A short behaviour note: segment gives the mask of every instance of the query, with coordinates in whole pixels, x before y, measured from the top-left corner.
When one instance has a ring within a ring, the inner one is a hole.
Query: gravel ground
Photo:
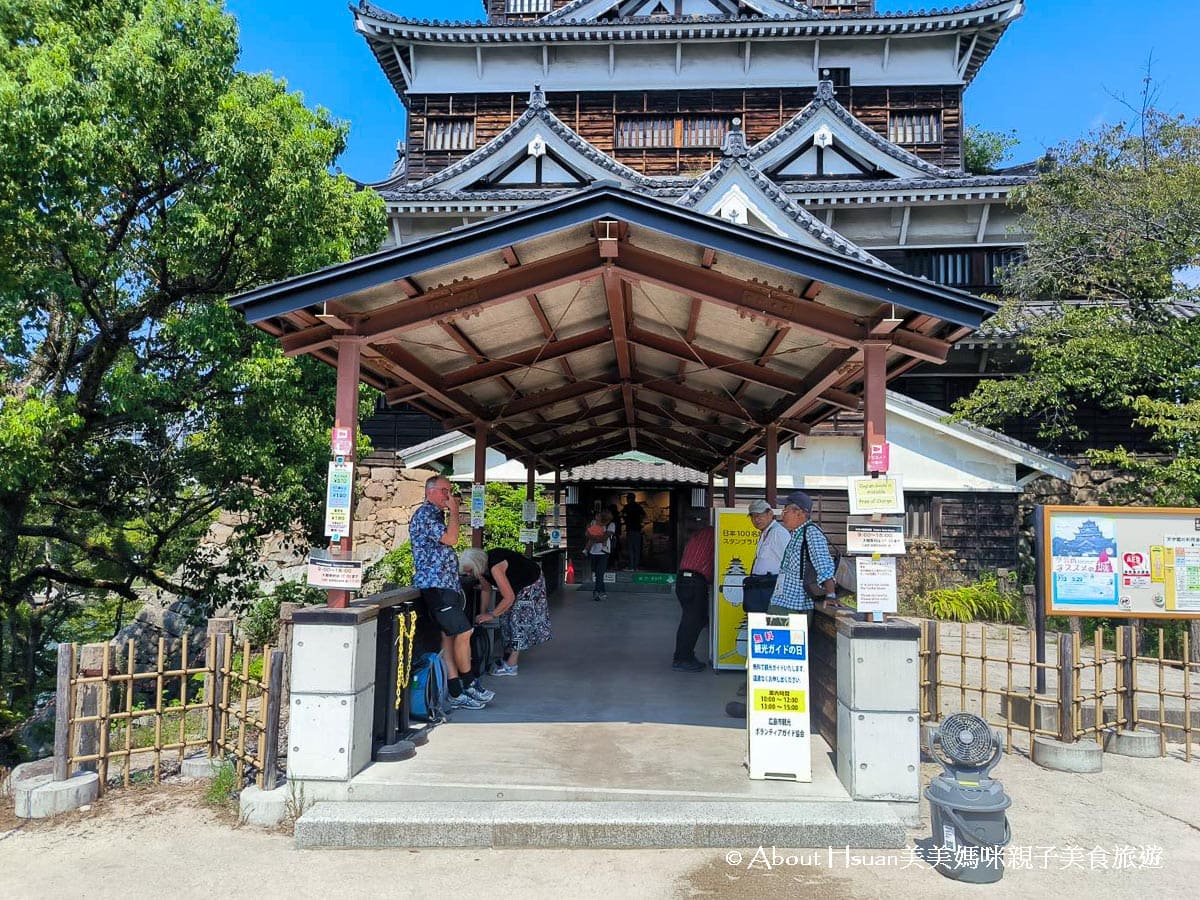
[[[0,808],[0,897],[9,898],[212,898],[331,898],[369,891],[409,898],[461,896],[563,897],[568,891],[573,899],[805,896],[815,898],[893,898],[915,891],[922,897],[986,896],[992,898],[1087,895],[1111,898],[1193,898],[1200,872],[1200,762],[1184,763],[1176,746],[1169,758],[1143,761],[1106,755],[1104,772],[1096,775],[1066,775],[1042,770],[1020,755],[1006,756],[995,773],[1014,799],[1010,815],[1017,860],[994,886],[966,886],[949,881],[917,860],[916,841],[930,837],[929,822],[911,832],[908,850],[847,852],[844,848],[735,848],[643,851],[525,850],[316,851],[295,849],[286,830],[270,832],[237,825],[233,812],[204,804],[202,785],[168,784],[116,791],[90,808],[49,821],[26,822],[12,818],[11,806]],[[937,769],[926,765],[927,779]]]

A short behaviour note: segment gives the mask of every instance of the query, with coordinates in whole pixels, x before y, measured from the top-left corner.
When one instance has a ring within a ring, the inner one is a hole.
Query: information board
[[[1042,506],[1038,508],[1037,533],[1039,575],[1047,614],[1116,617],[1173,618],[1200,618],[1200,509],[1179,508]]]
[[[812,781],[809,686],[809,645],[806,615],[770,616],[764,613],[750,613],[748,617],[747,691],[746,695],[749,774],[751,779],[791,780],[805,782]]]
[[[354,473],[353,463],[342,461],[329,462],[327,481],[326,512],[324,534],[329,537],[342,536],[349,534]]]

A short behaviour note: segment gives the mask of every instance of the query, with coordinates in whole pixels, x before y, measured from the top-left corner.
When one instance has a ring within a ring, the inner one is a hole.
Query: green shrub
[[[962,622],[970,622],[979,620],[1009,622],[1017,620],[1019,607],[1016,596],[1002,591],[994,574],[982,575],[974,584],[931,591],[919,599],[918,603],[931,618]]]
[[[902,613],[924,614],[922,599],[932,592],[963,585],[966,580],[959,568],[955,554],[932,543],[914,542],[907,549],[907,553],[897,560],[897,581],[899,608]]]

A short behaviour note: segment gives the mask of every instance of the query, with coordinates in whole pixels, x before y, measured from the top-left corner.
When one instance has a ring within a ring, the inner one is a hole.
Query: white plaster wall
[[[549,68],[544,71],[541,45],[482,47],[483,73],[479,74],[474,46],[416,45],[416,68],[411,93],[452,93],[467,90],[528,91],[535,82],[550,91],[670,88],[711,88],[816,84],[815,40],[776,39],[751,42],[749,71],[744,66],[744,40],[684,41],[680,69],[676,74],[676,41],[637,41],[614,44],[614,72],[609,76],[609,44],[560,44],[549,47]],[[887,68],[883,63],[883,40],[820,38],[819,67],[850,67],[852,83],[859,85],[931,85],[960,83],[954,64],[955,37],[948,35],[892,37]]]
[[[1015,464],[982,449],[894,416],[889,416],[890,473],[901,475],[906,490],[935,491],[957,491],[1018,492]],[[798,487],[817,488],[844,488],[846,476],[863,475],[862,439],[857,435],[811,437],[803,450],[780,449],[776,471]],[[746,475],[763,476],[766,468],[761,461],[745,470]],[[739,483],[745,481],[739,473]]]

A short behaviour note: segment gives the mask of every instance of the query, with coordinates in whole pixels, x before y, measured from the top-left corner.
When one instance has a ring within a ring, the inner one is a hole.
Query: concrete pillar
[[[332,783],[325,792],[309,791],[308,796],[336,797],[354,775],[371,761],[377,637],[377,606],[365,605],[342,609],[305,609],[294,612],[292,619],[292,668],[290,680],[288,782]]]
[[[837,771],[840,780],[854,800],[880,800],[919,803],[920,772],[919,673],[919,628],[900,619],[883,623],[857,622],[840,616],[837,625]]]

